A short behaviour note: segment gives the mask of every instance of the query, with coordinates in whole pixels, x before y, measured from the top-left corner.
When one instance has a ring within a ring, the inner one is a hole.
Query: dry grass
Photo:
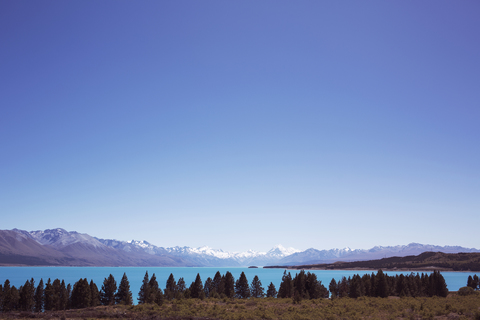
[[[284,320],[303,319],[439,319],[480,319],[480,295],[466,296],[462,297],[452,293],[446,298],[405,298],[389,299],[364,297],[356,299],[344,298],[331,300],[327,299],[305,300],[298,303],[293,303],[292,299],[274,299],[270,298],[262,299],[235,300],[223,299],[190,299],[167,302],[160,306],[156,305],[140,305],[128,307],[122,306],[101,307],[42,313],[14,313],[0,314],[1,319],[27,319],[31,318],[54,319],[198,319],[280,319]]]

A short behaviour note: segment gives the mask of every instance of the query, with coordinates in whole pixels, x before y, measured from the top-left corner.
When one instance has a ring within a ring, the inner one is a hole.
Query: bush
[[[469,286],[465,287],[461,287],[458,291],[458,295],[463,296],[472,295],[476,294],[475,290],[471,287],[467,287]]]

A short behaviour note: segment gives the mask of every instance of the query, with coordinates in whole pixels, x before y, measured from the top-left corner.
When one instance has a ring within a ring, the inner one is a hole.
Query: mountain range
[[[166,266],[189,267],[230,267],[280,265],[291,265],[323,263],[330,263],[338,261],[359,261],[398,256],[416,255],[429,251],[449,253],[468,252],[480,252],[480,250],[455,246],[438,246],[413,243],[407,245],[389,246],[385,247],[377,246],[370,249],[358,249],[354,250],[347,248],[341,249],[319,250],[312,248],[302,251],[277,245],[267,252],[258,252],[251,250],[244,252],[231,252],[211,248],[206,246],[197,248],[185,247],[161,247],[153,245],[146,241],[122,241],[110,239],[100,239],[89,235],[57,228],[40,231],[26,231],[17,229],[9,230],[0,230],[0,265],[86,266]]]

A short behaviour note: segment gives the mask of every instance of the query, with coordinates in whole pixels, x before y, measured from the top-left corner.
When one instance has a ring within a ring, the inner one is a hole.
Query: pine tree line
[[[329,289],[333,298],[340,297],[344,297],[357,298],[362,296],[377,297],[397,296],[426,297],[438,296],[447,297],[448,291],[445,280],[439,271],[435,271],[431,274],[416,274],[412,273],[406,276],[402,274],[393,276],[389,276],[380,270],[375,274],[366,274],[360,277],[358,274],[348,278],[343,277],[340,281],[332,280],[329,285]]]
[[[166,300],[197,298],[201,299],[210,298],[237,298],[241,299],[270,297],[275,298],[293,298],[294,303],[304,299],[328,298],[330,290],[331,298],[344,297],[356,298],[361,296],[386,297],[390,295],[419,297],[436,296],[444,297],[449,293],[443,276],[436,270],[431,274],[418,274],[388,276],[380,270],[375,274],[355,275],[348,278],[343,277],[338,283],[334,278],[330,283],[329,290],[317,279],[316,274],[302,270],[292,278],[291,274],[285,270],[278,292],[273,283],[269,284],[266,292],[260,280],[256,275],[250,284],[243,271],[236,281],[229,271],[222,275],[218,270],[213,278],[209,277],[203,283],[199,273],[188,289],[183,278],[176,280],[172,274],[168,277],[164,291],[160,288],[154,273],[150,278],[146,271],[138,296],[139,304],[156,304],[160,305]],[[37,287],[33,278],[18,288],[11,286],[8,278],[0,289],[0,311],[5,312],[17,310],[35,312],[63,310],[118,304],[133,305],[133,300],[128,279],[125,272],[119,285],[111,274],[104,280],[100,290],[92,280],[80,279],[72,286],[56,278],[53,282],[49,278],[45,285],[42,278]],[[468,278],[467,285],[475,290],[479,289],[478,276]]]

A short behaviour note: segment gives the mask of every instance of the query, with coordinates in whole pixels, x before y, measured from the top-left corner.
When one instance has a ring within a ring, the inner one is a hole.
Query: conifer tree
[[[260,280],[257,275],[255,275],[253,280],[252,281],[250,289],[251,295],[254,298],[262,298],[265,296],[264,291],[264,289]]]
[[[198,298],[203,299],[204,297],[204,293],[203,284],[200,276],[198,272],[195,280],[192,284],[190,288],[190,294],[191,298]]]
[[[98,306],[101,304],[100,295],[100,293],[97,286],[93,281],[93,279],[92,279],[89,284],[91,300],[90,305],[91,306],[93,307]],[[85,279],[86,281],[86,278]]]
[[[138,296],[138,300],[139,304],[142,304],[149,303],[150,290],[149,285],[149,280],[148,271],[146,271],[144,278],[142,282]]]
[[[51,279],[49,278],[45,286],[44,295],[44,309],[45,311],[49,311],[53,309],[54,307],[54,301],[55,297],[54,296],[55,294],[54,289],[51,282]]]
[[[278,295],[279,298],[288,298],[293,297],[293,281],[290,272],[287,275],[286,269],[282,277],[282,281],[279,288]]]
[[[71,295],[71,307],[75,309],[85,308],[91,306],[91,291],[90,287],[86,278],[82,279],[80,279],[74,284]]]
[[[115,303],[115,294],[117,290],[117,285],[115,280],[112,274],[110,274],[109,277],[104,279],[100,293],[100,299],[103,305],[114,305]]]
[[[235,281],[233,276],[228,270],[225,275],[224,282],[224,291],[225,295],[229,298],[233,298],[235,295]],[[247,284],[248,286],[248,281]]]
[[[165,297],[167,300],[171,300],[174,298],[177,291],[177,286],[176,282],[172,273],[171,273],[168,279],[167,280],[165,290]]]
[[[213,281],[209,276],[205,282],[204,287],[204,293],[206,298],[209,298],[213,292],[214,288],[213,287]]]
[[[187,287],[186,289],[186,284],[183,277],[180,277],[177,283],[176,288],[175,298],[178,299],[189,298],[189,292],[187,297],[186,292],[188,289]]]
[[[251,294],[249,286],[248,281],[244,273],[245,272],[242,272],[239,279],[236,281],[235,286],[235,296],[238,298],[249,298]]]
[[[154,272],[149,282],[149,296],[148,303],[155,303],[159,305],[163,304],[163,295],[162,291],[159,287],[158,283],[156,279],[155,273]]]
[[[212,286],[214,291],[219,295],[220,295],[224,292],[222,291],[220,291],[220,284],[222,280],[222,276],[219,271],[217,271],[212,281]]]
[[[277,291],[274,284],[273,283],[272,281],[268,287],[267,292],[266,294],[267,298],[276,298],[277,296]]]
[[[30,281],[27,280],[23,286],[21,287],[20,294],[19,305],[19,309],[23,311],[27,311],[31,312],[34,310],[35,300],[34,301],[35,291],[34,280],[32,277]]]
[[[128,305],[132,305],[133,304],[132,293],[130,289],[130,285],[125,272],[120,282],[117,293],[115,295],[115,300],[116,304]]]
[[[43,311],[44,301],[44,286],[43,279],[41,279],[36,289],[35,294],[35,309],[34,307],[35,312],[41,312]]]
[[[335,279],[333,277],[329,285],[329,289],[332,298],[335,298],[339,296],[339,288]]]

